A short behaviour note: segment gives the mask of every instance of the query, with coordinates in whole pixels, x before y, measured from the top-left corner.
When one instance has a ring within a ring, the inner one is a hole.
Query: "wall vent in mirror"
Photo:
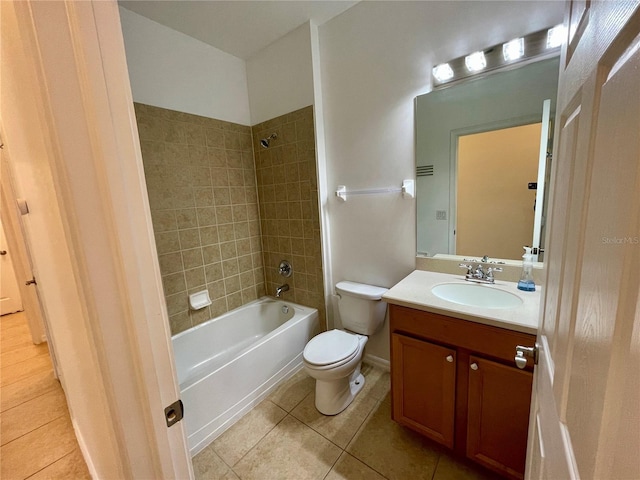
[[[557,55],[566,33],[562,24],[554,27],[545,29],[499,44],[487,48],[437,65],[432,69],[433,85],[434,89],[448,85],[460,80],[480,74],[500,69],[522,62]]]
[[[416,170],[416,174],[418,177],[423,176],[433,176],[434,174],[434,166],[432,165],[427,165],[423,166],[417,166]]]

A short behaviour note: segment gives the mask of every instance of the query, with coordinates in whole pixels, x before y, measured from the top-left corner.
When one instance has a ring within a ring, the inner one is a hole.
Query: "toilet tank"
[[[357,333],[365,335],[371,335],[377,332],[383,325],[386,313],[387,303],[381,300],[383,294],[387,292],[387,288],[346,281],[336,283],[336,291],[339,296],[338,307],[343,327],[348,330]]]

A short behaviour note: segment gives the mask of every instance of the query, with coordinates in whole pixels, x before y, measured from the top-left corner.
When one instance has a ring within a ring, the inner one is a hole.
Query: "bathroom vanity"
[[[519,292],[514,283],[496,281],[495,285],[478,285],[489,298],[496,290],[518,296],[520,305],[504,307],[499,303],[491,308],[474,305],[481,300],[471,298],[467,305],[442,299],[433,293],[434,287],[441,285],[460,285],[463,292],[468,284],[459,276],[423,271],[415,271],[386,293],[384,298],[389,304],[391,347],[392,417],[400,425],[408,427],[509,478],[523,478],[524,471],[532,382],[533,360],[527,359],[523,369],[515,365],[516,346],[535,346],[539,292]],[[455,298],[456,302],[466,302],[465,298]]]

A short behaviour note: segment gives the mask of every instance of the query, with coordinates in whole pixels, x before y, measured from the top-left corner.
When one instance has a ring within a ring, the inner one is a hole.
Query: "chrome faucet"
[[[501,272],[504,270],[500,267],[488,267],[485,271],[483,264],[479,263],[475,265],[471,264],[467,264],[461,263],[459,267],[468,269],[465,278],[468,281],[479,283],[486,283],[493,284],[495,281],[494,276],[494,272]]]
[[[288,284],[284,284],[276,288],[276,295],[275,293],[276,298],[280,298],[283,292],[289,291],[289,287],[290,288]]]

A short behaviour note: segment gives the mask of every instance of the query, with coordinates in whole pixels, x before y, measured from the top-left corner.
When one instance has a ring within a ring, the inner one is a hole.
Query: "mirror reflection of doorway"
[[[462,136],[458,137],[457,181],[456,248],[456,252],[474,251],[493,258],[519,258],[523,253],[522,246],[532,244],[536,190],[528,188],[529,183],[537,182],[541,127],[541,123],[526,125]]]

